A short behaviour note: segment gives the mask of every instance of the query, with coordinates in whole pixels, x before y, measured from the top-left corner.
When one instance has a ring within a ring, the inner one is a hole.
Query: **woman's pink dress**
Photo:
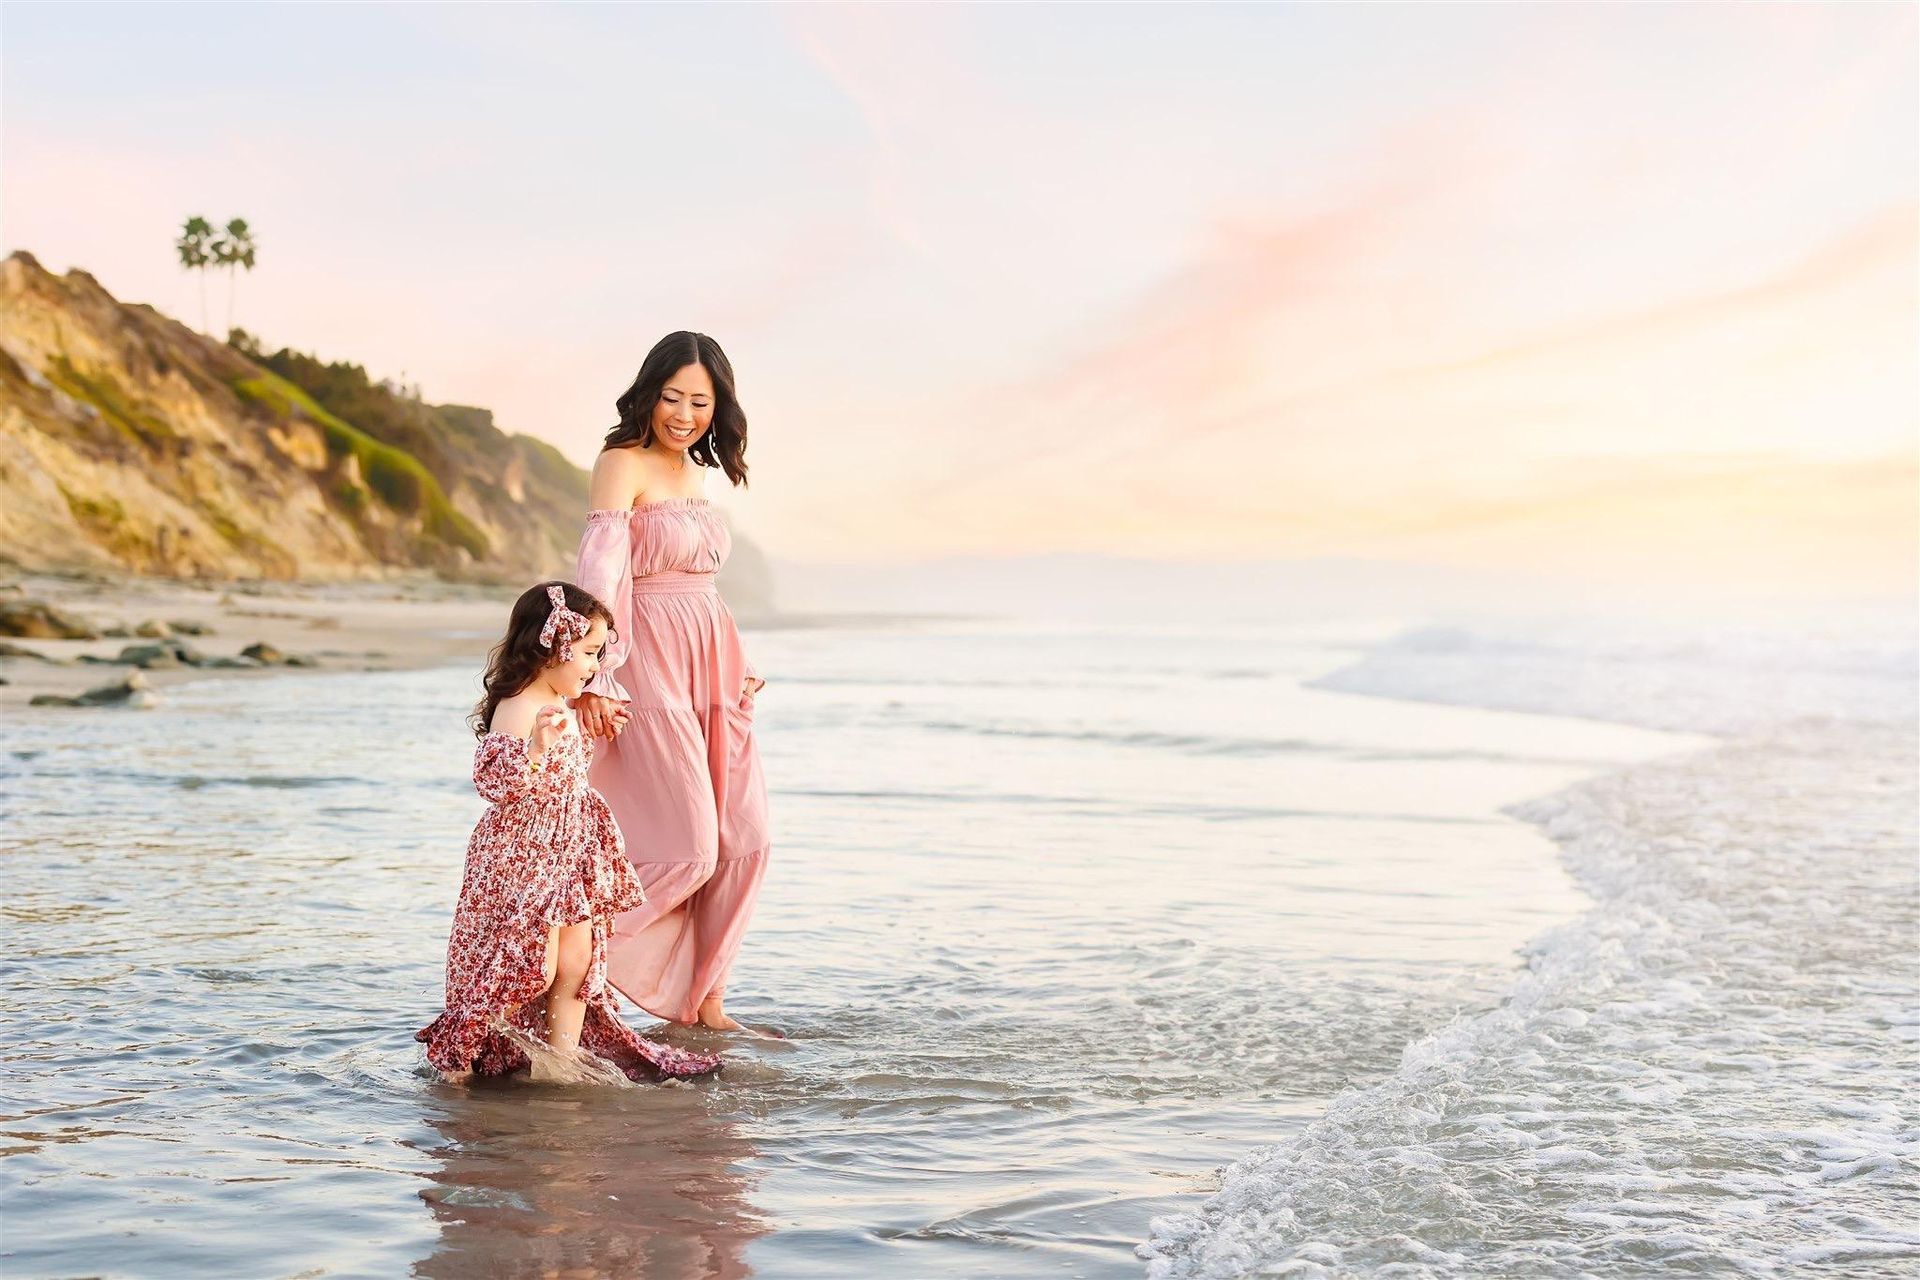
[[[601,667],[585,691],[625,701],[631,719],[592,760],[591,782],[606,798],[625,839],[626,855],[640,874],[649,901],[619,914],[609,943],[608,980],[621,992],[657,1018],[692,1023],[704,999],[721,995],[753,911],[769,854],[767,790],[753,734],[754,697],[764,684],[747,659],[734,618],[715,587],[715,576],[731,550],[731,534],[716,508],[705,498],[683,497],[650,502],[627,510],[591,510],[580,549],[575,581],[607,603],[617,621]]]
[[[470,838],[459,899],[449,939],[444,1012],[416,1034],[433,1066],[445,1071],[501,1076],[531,1066],[525,1052],[493,1026],[497,1018],[542,1039],[546,1032],[546,954],[551,927],[591,921],[591,963],[575,995],[587,1003],[580,1045],[613,1063],[631,1078],[699,1076],[720,1066],[719,1058],[655,1043],[639,1036],[621,1021],[606,982],[607,938],[615,913],[645,902],[644,887],[623,855],[622,837],[605,802],[587,783],[593,741],[570,729],[550,744],[538,771],[532,770],[525,738],[489,731],[477,743],[472,778],[489,805]]]

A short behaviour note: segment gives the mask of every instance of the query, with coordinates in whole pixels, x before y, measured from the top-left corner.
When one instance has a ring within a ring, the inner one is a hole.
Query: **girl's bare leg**
[[[564,926],[556,926],[549,938],[549,956],[554,960],[552,981],[548,993],[548,1045],[560,1053],[571,1054],[578,1049],[586,1006],[577,993],[587,974],[592,954],[591,922],[582,921]]]
[[[546,947],[543,968],[544,992],[552,989],[556,975],[559,956],[559,940],[560,926],[551,926],[549,932]]]

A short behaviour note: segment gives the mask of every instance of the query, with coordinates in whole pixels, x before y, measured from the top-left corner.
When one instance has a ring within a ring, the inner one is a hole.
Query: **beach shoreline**
[[[260,582],[199,583],[134,576],[71,576],[22,573],[0,584],[0,603],[44,602],[104,633],[114,628],[134,633],[145,624],[160,622],[171,635],[103,635],[96,639],[8,638],[8,644],[41,656],[0,656],[0,712],[68,714],[100,708],[32,707],[32,698],[42,695],[73,696],[122,681],[135,670],[162,703],[169,688],[200,679],[256,678],[278,672],[339,673],[416,669],[484,659],[517,589],[497,586],[453,583],[432,579],[338,583]],[[185,663],[145,667],[112,661],[131,646],[182,642],[208,662],[238,659],[247,648],[261,643],[296,661],[228,666]]]
[[[37,695],[72,697],[124,681],[135,670],[162,705],[168,688],[205,679],[251,679],[280,672],[359,673],[424,669],[464,662],[472,664],[477,676],[521,587],[448,581],[423,574],[376,580],[332,582],[268,581],[197,582],[133,575],[75,575],[18,572],[0,581],[0,605],[40,602],[105,632],[118,627],[127,633],[90,639],[0,638],[39,657],[0,655],[0,715],[69,714],[103,707],[31,706]],[[905,626],[951,619],[944,615],[899,612],[735,612],[743,631]],[[297,661],[245,666],[179,664],[144,667],[113,661],[129,647],[181,641],[210,662],[238,659],[249,646],[264,644]],[[143,623],[168,623],[173,637],[134,634]]]

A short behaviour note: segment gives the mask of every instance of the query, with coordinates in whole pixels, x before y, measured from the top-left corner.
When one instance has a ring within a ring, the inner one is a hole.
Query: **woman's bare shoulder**
[[[590,477],[589,507],[596,510],[620,509],[630,507],[645,490],[649,473],[649,459],[638,447],[614,447],[603,450],[596,459]]]

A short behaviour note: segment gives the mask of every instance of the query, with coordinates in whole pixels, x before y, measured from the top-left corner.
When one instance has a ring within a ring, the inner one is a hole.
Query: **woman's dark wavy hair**
[[[632,386],[615,401],[620,420],[605,436],[603,448],[650,446],[653,442],[652,413],[668,380],[682,367],[695,363],[706,369],[714,385],[715,401],[709,430],[686,449],[687,456],[698,465],[720,467],[733,485],[747,486],[747,418],[737,398],[732,365],[716,341],[705,334],[679,330],[660,340],[647,354]]]
[[[561,586],[568,608],[591,620],[600,619],[607,624],[610,643],[615,634],[614,619],[608,607],[594,595],[573,583],[553,579],[530,587],[514,602],[504,639],[491,650],[483,682],[485,694],[467,720],[477,738],[487,734],[495,709],[501,701],[524,691],[541,671],[556,663],[556,652],[542,646],[539,637],[552,608],[547,592],[549,585]]]

